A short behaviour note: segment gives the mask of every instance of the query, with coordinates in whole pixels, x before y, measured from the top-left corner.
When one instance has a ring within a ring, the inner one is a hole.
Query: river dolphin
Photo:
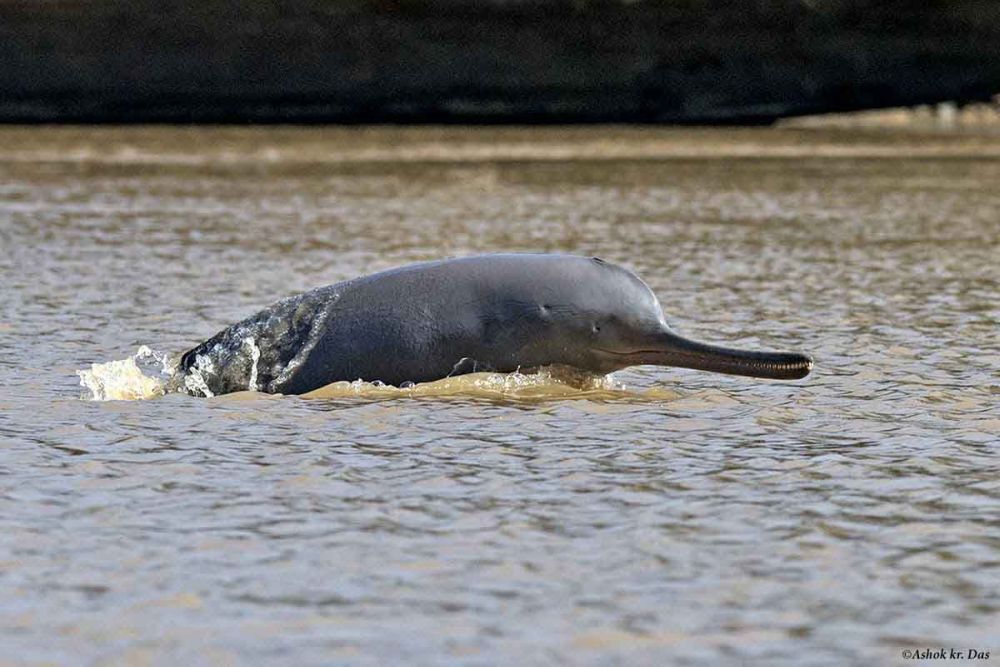
[[[760,378],[795,379],[806,377],[814,364],[809,356],[791,352],[745,351],[696,342],[678,335],[668,326],[656,296],[634,272],[595,257],[547,254],[494,254],[413,264],[316,289],[283,300],[226,329],[181,356],[172,389],[207,396],[246,390],[299,395],[336,381],[361,380],[399,386],[480,371],[510,372],[562,364],[602,375],[629,366],[648,364],[696,369]]]

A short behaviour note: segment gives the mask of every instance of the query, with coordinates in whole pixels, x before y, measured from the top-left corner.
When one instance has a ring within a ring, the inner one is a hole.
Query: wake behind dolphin
[[[208,396],[247,390],[299,395],[338,381],[361,380],[399,386],[481,371],[509,372],[561,365],[603,375],[629,366],[645,364],[690,368],[759,378],[794,379],[805,377],[812,368],[812,358],[799,353],[737,350],[688,340],[669,329],[654,292],[631,271],[597,258],[544,254],[496,254],[413,264],[309,291],[286,299],[222,331],[184,354],[169,389]]]

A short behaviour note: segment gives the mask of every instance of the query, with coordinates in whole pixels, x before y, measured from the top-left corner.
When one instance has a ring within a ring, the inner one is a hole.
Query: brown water
[[[903,661],[902,648],[951,646],[1000,652],[1000,300],[1000,136],[828,133],[798,130],[516,129],[2,129],[0,136],[0,656],[25,662],[162,664],[659,663],[873,664]],[[519,250],[593,253],[636,269],[658,294],[670,321],[680,332],[715,342],[808,350],[818,366],[804,382],[772,382],[650,367],[626,370],[588,391],[545,380],[487,375],[465,386],[388,396],[362,388],[311,399],[248,394],[209,400],[173,395],[142,401],[92,401],[75,371],[128,356],[141,346],[176,353],[282,296],[410,261],[482,252]]]

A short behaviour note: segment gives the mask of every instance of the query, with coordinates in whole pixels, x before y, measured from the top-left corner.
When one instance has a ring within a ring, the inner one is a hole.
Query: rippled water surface
[[[874,664],[900,661],[903,647],[998,648],[1000,571],[1000,138],[967,135],[831,134],[798,130],[508,129],[4,129],[0,141],[0,655],[22,662],[159,664],[662,663]],[[249,394],[205,400],[175,394],[146,401],[88,401],[75,370],[132,355],[141,345],[177,353],[282,296],[411,261],[491,251],[560,251],[599,255],[637,270],[658,294],[670,321],[682,333],[715,342],[805,350],[816,356],[817,370],[803,382],[772,382],[645,366],[617,373],[608,392],[452,392],[300,398]]]

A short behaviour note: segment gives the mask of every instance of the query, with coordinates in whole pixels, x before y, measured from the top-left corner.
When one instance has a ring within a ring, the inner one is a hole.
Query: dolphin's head
[[[573,353],[581,359],[566,359],[572,364],[607,372],[630,366],[647,364],[696,369],[743,376],[777,379],[798,379],[807,376],[814,363],[808,355],[792,352],[746,351],[701,343],[680,336],[668,326],[657,298],[649,287],[632,272],[593,257],[589,271],[598,272],[588,281],[581,275],[577,303],[558,324],[565,335],[573,340]]]

